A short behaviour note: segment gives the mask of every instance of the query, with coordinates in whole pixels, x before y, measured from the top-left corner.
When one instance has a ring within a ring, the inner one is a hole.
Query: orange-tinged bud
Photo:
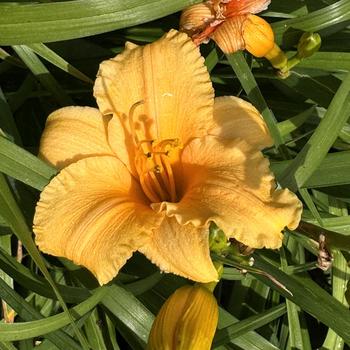
[[[273,49],[274,45],[274,34],[270,24],[260,17],[255,15],[249,14],[244,22],[242,32],[246,50],[256,57],[264,57],[267,53]]]
[[[147,350],[210,350],[211,344],[214,336],[218,321],[218,306],[215,298],[209,290],[202,286],[198,285],[192,286],[185,286],[178,289],[169,297],[160,310],[153,324],[149,338],[148,346]]]
[[[180,20],[180,30],[186,33],[191,36],[196,33],[203,29],[211,22],[215,19],[215,16],[212,9],[208,5],[204,3],[193,5],[187,8],[182,12]]]

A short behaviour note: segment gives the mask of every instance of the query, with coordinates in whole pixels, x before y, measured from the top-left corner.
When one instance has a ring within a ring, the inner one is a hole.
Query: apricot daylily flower
[[[276,59],[276,56],[281,56],[282,52],[274,42],[274,34],[270,25],[263,18],[254,15],[266,9],[271,1],[269,0],[209,0],[202,3],[191,6],[184,10],[181,16],[180,23],[180,29],[192,37],[194,41],[197,45],[212,39],[216,42],[223,52],[230,53],[245,49],[257,57],[264,57]]]
[[[278,248],[281,244],[281,231],[286,225],[293,230],[298,225],[301,209],[299,199],[288,190],[276,190],[273,176],[269,171],[269,163],[259,150],[272,143],[264,121],[253,106],[236,97],[222,97],[215,99],[210,78],[198,49],[186,34],[172,30],[158,41],[143,47],[128,43],[123,53],[110,60],[102,62],[94,88],[94,93],[100,110],[88,107],[66,107],[53,112],[48,118],[41,142],[40,157],[62,170],[45,188],[37,205],[34,221],[36,242],[41,250],[52,255],[65,257],[88,268],[103,285],[111,280],[136,250],[140,251],[163,270],[201,282],[217,280],[217,273],[209,256],[208,225],[213,221],[232,237],[252,247]]]

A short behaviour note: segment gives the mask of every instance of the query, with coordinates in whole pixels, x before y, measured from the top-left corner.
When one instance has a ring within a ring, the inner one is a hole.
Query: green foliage
[[[72,104],[96,106],[92,96],[92,85],[100,62],[120,52],[127,40],[142,44],[154,41],[166,31],[178,26],[179,10],[200,0],[118,0],[28,1],[22,2],[0,2],[0,101],[0,298],[3,302],[3,318],[15,317],[15,323],[0,322],[0,350],[27,349],[49,350],[66,349],[144,349],[154,317],[165,300],[175,289],[188,282],[178,277],[159,273],[152,264],[136,254],[113,282],[101,288],[89,273],[66,260],[42,255],[32,239],[31,224],[36,201],[40,192],[56,173],[55,169],[36,157],[41,134],[48,114],[59,107]],[[248,100],[257,107],[266,121],[276,146],[264,151],[279,182],[297,192],[304,201],[303,225],[293,232],[286,232],[283,249],[275,252],[261,250],[254,253],[254,265],[250,266],[230,257],[221,260],[225,263],[223,277],[215,293],[221,308],[219,323],[212,349],[233,349],[266,350],[287,349],[300,350],[318,348],[328,350],[349,349],[350,337],[349,287],[350,203],[350,30],[350,2],[346,0],[329,0],[281,1],[273,0],[263,17],[273,24],[277,41],[291,58],[296,52],[296,45],[304,31],[321,33],[322,45],[318,52],[303,60],[286,79],[280,79],[265,59],[256,59],[243,52],[225,56],[213,43],[201,47],[217,95],[236,95]],[[318,238],[323,231],[329,238],[329,247],[334,259],[332,268],[328,271],[317,270]],[[23,254],[18,244],[20,240],[23,244]]]

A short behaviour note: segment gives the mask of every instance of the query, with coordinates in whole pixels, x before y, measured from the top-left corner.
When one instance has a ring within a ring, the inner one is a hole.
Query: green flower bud
[[[163,305],[158,314],[153,324],[150,335],[147,350],[210,350],[212,341],[215,333],[218,321],[218,306],[215,298],[209,290],[199,285],[181,287],[172,294]]]
[[[224,232],[215,225],[213,223],[210,227],[209,236],[209,245],[210,251],[219,254],[224,253],[228,248],[228,241],[226,236]]]
[[[301,37],[298,44],[297,49],[297,56],[299,59],[303,59],[309,57],[319,50],[319,49],[321,45],[321,39],[320,34],[316,33],[305,32]]]

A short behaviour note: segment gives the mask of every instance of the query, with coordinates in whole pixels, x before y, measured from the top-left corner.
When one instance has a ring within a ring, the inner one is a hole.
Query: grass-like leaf
[[[122,0],[98,0],[92,3],[88,0],[81,0],[77,1],[70,1],[38,4],[30,3],[24,5],[0,3],[0,11],[3,15],[3,19],[0,25],[1,38],[0,45],[11,45],[44,42],[49,42],[77,38],[97,34],[146,22],[168,15],[200,1],[196,0],[146,0],[130,1],[126,2]]]

